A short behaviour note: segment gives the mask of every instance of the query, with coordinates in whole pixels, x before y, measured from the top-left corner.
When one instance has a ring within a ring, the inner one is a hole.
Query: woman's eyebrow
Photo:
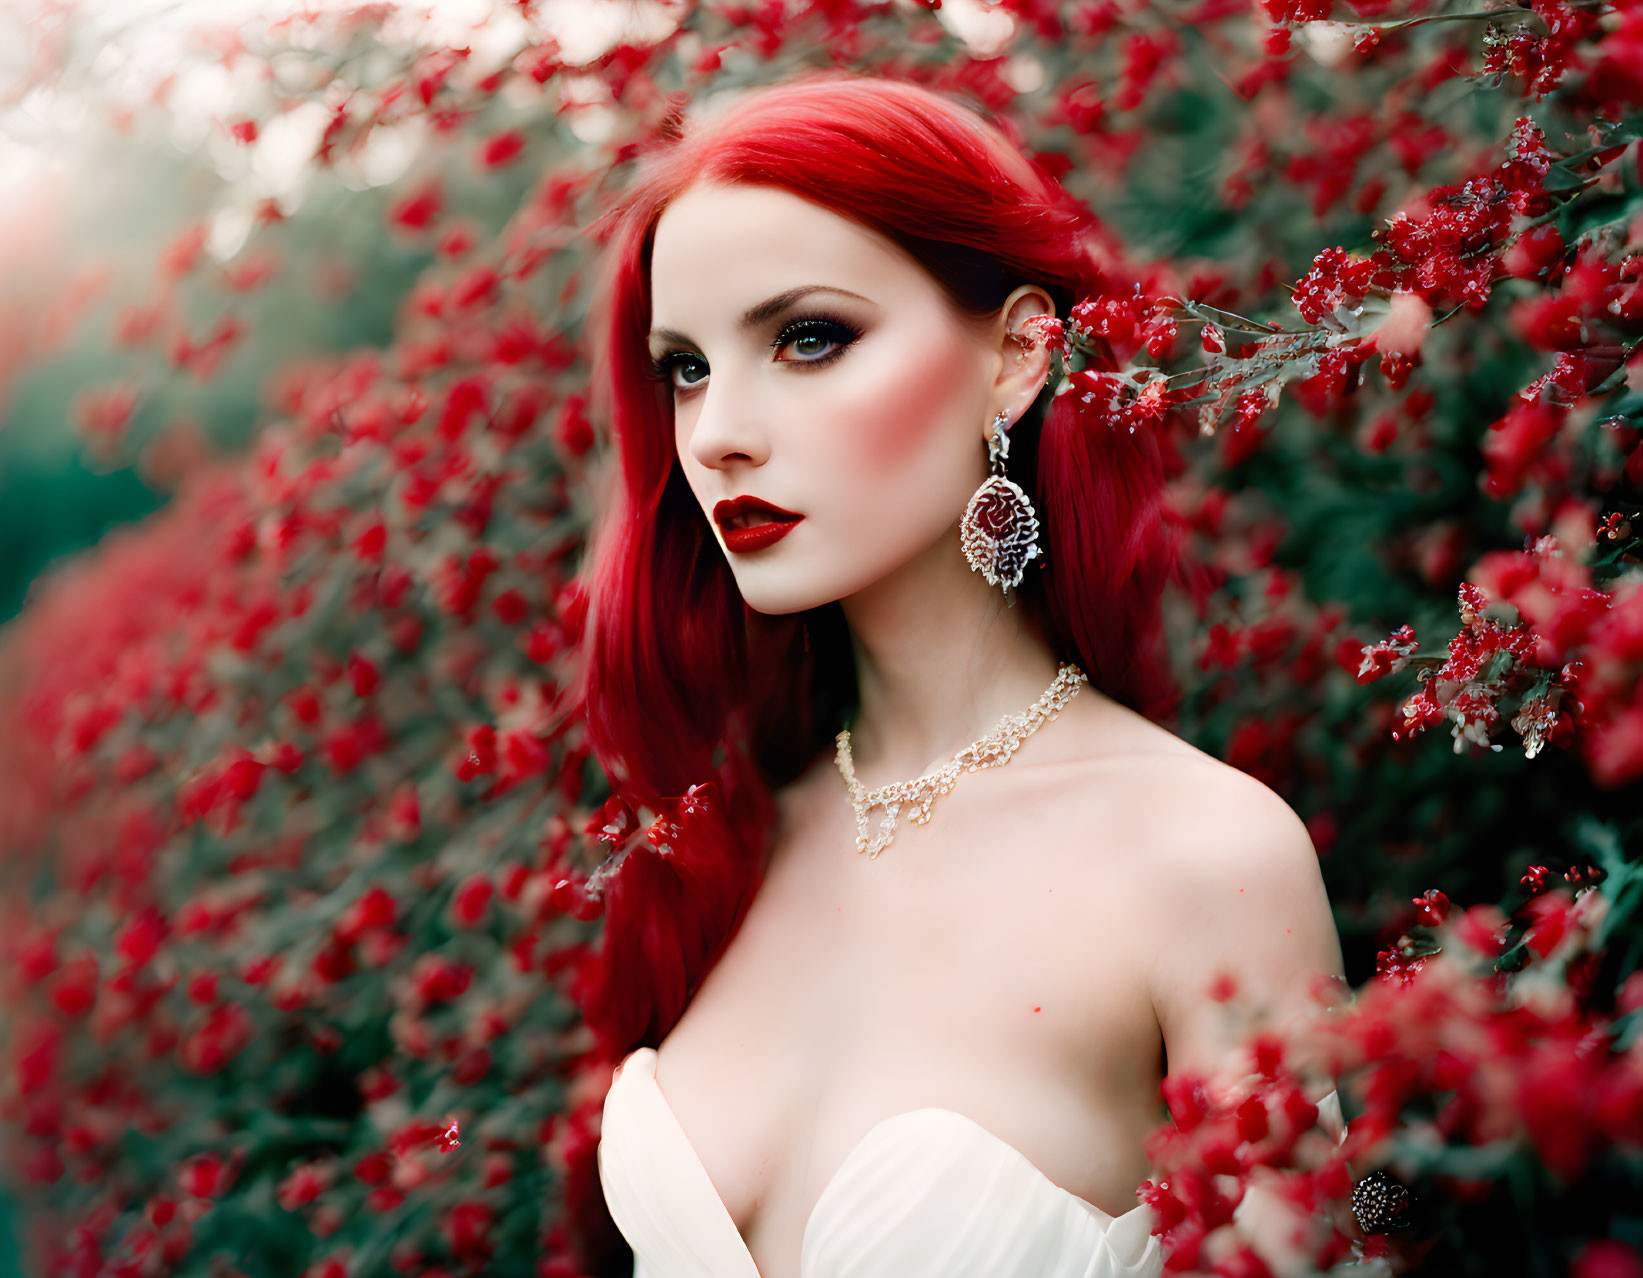
[[[872,300],[844,289],[822,285],[807,285],[787,290],[751,307],[741,318],[740,327],[743,331],[753,330],[805,296],[818,291],[835,293],[867,302]],[[690,338],[672,329],[654,329],[649,336],[651,340],[659,340],[688,345],[694,345]]]

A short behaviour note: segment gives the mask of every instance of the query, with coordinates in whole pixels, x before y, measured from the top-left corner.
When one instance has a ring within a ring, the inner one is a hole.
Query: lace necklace
[[[914,780],[891,783],[867,792],[855,776],[849,727],[837,733],[836,764],[845,781],[857,820],[857,850],[874,860],[893,837],[899,812],[904,802],[910,807],[913,822],[927,824],[934,799],[951,791],[962,772],[1004,765],[1013,755],[1025,739],[1045,723],[1055,718],[1088,679],[1074,663],[1062,663],[1054,681],[1025,713],[1005,715],[994,730],[957,753],[947,764]],[[882,805],[885,813],[876,836],[868,837],[868,811]]]

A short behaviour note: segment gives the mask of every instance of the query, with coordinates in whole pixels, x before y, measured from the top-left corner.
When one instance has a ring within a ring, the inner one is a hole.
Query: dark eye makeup
[[[808,368],[830,364],[840,357],[848,347],[861,336],[861,328],[838,314],[814,312],[794,319],[782,328],[770,344],[773,352],[797,342],[815,341],[834,342],[837,348],[814,357],[780,361]],[[648,374],[652,380],[670,385],[675,393],[692,389],[702,380],[678,384],[673,381],[674,368],[684,365],[706,365],[701,356],[690,351],[673,351],[649,360]]]

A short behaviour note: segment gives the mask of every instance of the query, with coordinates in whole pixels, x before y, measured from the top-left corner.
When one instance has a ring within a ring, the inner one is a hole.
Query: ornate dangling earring
[[[1015,604],[1011,591],[1020,584],[1028,562],[1039,556],[1040,550],[1035,538],[1040,526],[1027,494],[1003,473],[1008,454],[1008,414],[1000,410],[993,420],[988,438],[989,462],[992,472],[971,497],[961,522],[961,548],[973,571],[981,571],[988,584],[1002,587],[1008,606]]]

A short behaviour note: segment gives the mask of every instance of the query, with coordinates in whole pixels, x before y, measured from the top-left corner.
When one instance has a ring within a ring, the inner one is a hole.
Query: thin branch
[[[1420,16],[1412,18],[1377,22],[1344,24],[1351,27],[1390,31],[1414,27],[1425,23],[1455,21],[1498,20],[1504,18],[1531,19],[1539,16],[1530,10],[1485,10]]]

